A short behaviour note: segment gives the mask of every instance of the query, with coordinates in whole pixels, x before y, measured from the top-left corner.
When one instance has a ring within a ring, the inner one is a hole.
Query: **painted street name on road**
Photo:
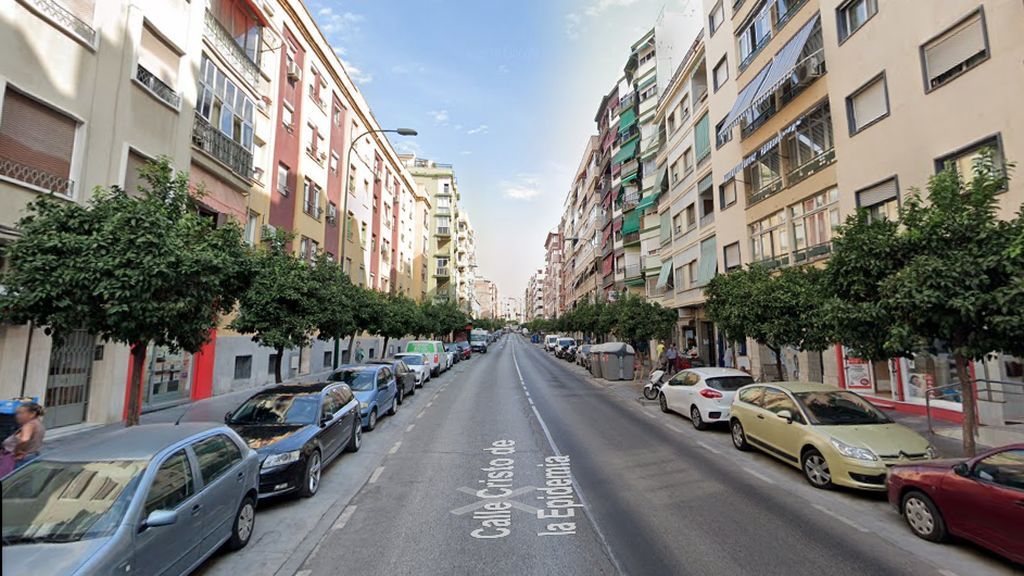
[[[476,496],[480,501],[452,510],[453,514],[460,515],[472,511],[474,520],[480,525],[470,532],[471,537],[479,539],[495,539],[507,537],[511,532],[512,516],[511,509],[516,508],[532,514],[538,509],[511,499],[514,497],[533,490],[533,486],[513,489],[515,460],[511,457],[515,452],[515,440],[497,440],[483,450],[492,456],[486,467],[480,468],[485,474],[485,478],[478,481],[484,487],[474,490],[463,486],[459,491]]]
[[[572,482],[570,459],[568,455],[546,457],[544,463],[537,466],[544,466],[545,480],[545,486],[537,489],[542,495],[536,497],[545,502],[545,509],[537,510],[537,518],[543,520],[555,519],[560,521],[546,523],[545,531],[538,532],[538,536],[559,536],[576,534],[576,522],[565,520],[576,516],[576,508],[583,508],[582,504],[577,502],[574,488]]]

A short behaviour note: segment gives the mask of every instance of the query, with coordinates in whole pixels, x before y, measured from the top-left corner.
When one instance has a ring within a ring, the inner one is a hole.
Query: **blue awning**
[[[798,63],[801,55],[813,30],[820,20],[820,14],[810,19],[773,58],[770,72],[765,79],[751,102],[751,106],[756,106],[773,94],[780,86],[790,79],[791,72]]]
[[[770,60],[758,73],[741,91],[736,100],[732,109],[725,119],[722,130],[724,132],[729,130],[738,123],[744,114],[748,111],[755,96],[772,67],[772,63]]]

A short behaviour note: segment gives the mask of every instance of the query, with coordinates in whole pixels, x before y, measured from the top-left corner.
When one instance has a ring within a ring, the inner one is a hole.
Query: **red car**
[[[970,459],[936,460],[891,467],[888,476],[888,500],[899,511],[917,536],[935,542],[943,541],[950,535],[961,537],[1024,565],[1024,444],[1014,444],[988,451]]]

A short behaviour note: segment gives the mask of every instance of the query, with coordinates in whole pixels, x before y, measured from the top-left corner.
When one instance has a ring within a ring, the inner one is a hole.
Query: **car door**
[[[358,402],[356,402],[350,389],[346,386],[339,386],[331,389],[329,393],[334,399],[337,406],[338,413],[336,413],[338,420],[337,426],[341,443],[340,450],[344,450],[348,443],[350,437],[353,433],[353,427],[361,424],[358,408]]]
[[[196,460],[202,485],[198,500],[201,510],[200,516],[202,523],[202,538],[199,549],[199,556],[212,552],[231,535],[235,514],[247,489],[246,476],[242,466],[243,454],[238,445],[224,434],[216,434],[193,442],[190,447]]]
[[[691,372],[685,371],[681,371],[673,376],[662,389],[667,403],[670,409],[682,412],[688,414],[694,386],[699,380],[699,376]]]
[[[410,377],[410,371],[403,362],[398,361],[394,363],[395,369],[395,373],[398,384],[405,393],[413,388],[414,384]]]
[[[1015,550],[1018,557],[1024,555],[1024,542],[1020,539],[1021,528],[1024,524],[1024,449],[1008,449],[987,456],[976,462],[963,477],[952,473],[943,483],[943,491],[947,493],[944,514],[950,517],[950,522],[964,536],[985,546],[1005,551]]]
[[[794,399],[786,391],[772,387],[767,387],[761,401],[763,419],[759,417],[762,439],[771,445],[777,455],[791,462],[798,462],[803,436],[802,428],[806,423]],[[791,422],[778,415],[784,411],[788,411],[792,417]]]
[[[190,458],[185,449],[180,449],[165,457],[160,463],[152,480],[146,490],[144,503],[137,524],[138,528],[135,537],[135,572],[145,576],[176,575],[186,572],[200,557],[199,547],[201,542],[202,511],[197,494],[196,471]],[[145,527],[144,521],[155,510],[174,510],[178,517],[173,524],[156,527]]]
[[[321,428],[319,436],[325,462],[334,457],[341,448],[344,430],[344,426],[341,425],[341,407],[338,403],[336,396],[330,392],[333,388],[326,390],[321,396],[321,407],[319,424]]]
[[[382,411],[388,410],[397,392],[397,388],[394,384],[393,372],[388,367],[382,367],[378,372],[377,376],[378,398],[378,403]]]

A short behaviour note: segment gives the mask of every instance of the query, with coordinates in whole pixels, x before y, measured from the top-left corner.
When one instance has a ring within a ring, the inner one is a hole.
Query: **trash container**
[[[633,377],[633,366],[635,355],[633,347],[626,343],[622,342],[612,342],[603,345],[601,356],[601,371],[605,379],[612,380],[631,380]]]
[[[589,358],[589,368],[591,373],[594,377],[601,378],[602,376],[602,363],[601,361],[603,344],[595,345],[590,347]]]

